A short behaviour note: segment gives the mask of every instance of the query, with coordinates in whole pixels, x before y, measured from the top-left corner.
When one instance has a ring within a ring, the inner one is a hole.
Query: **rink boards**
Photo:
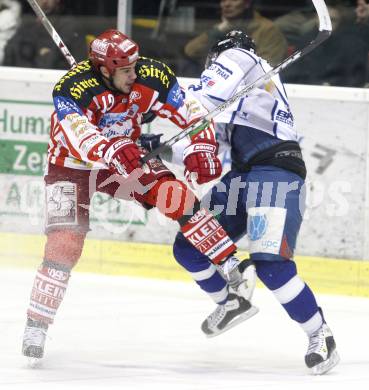
[[[191,281],[189,275],[176,262],[172,254],[172,246],[144,243],[87,239],[82,256],[75,271],[114,275],[121,275],[172,280]],[[296,261],[301,275],[315,291],[322,293],[369,297],[369,262],[363,261],[300,256],[296,256]],[[0,233],[0,265],[9,267],[36,268],[42,258],[45,238],[40,235],[23,235],[11,233]],[[246,252],[241,252],[240,255],[247,256]]]

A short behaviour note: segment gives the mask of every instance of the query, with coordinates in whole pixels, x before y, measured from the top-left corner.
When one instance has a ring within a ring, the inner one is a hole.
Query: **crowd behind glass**
[[[178,76],[198,78],[204,66],[207,50],[231,29],[241,29],[253,38],[257,46],[258,53],[275,66],[295,50],[302,47],[314,38],[317,32],[317,19],[311,0],[215,0],[151,0],[133,0],[130,30],[132,38],[139,43],[142,55],[161,60],[171,66]],[[333,24],[332,37],[313,52],[283,72],[282,77],[288,83],[359,87],[369,86],[368,64],[369,42],[369,2],[365,0],[326,0]],[[25,0],[0,0],[0,64],[4,66],[14,66],[38,68],[65,69],[69,66]],[[70,0],[37,0],[75,58],[80,61],[86,57],[89,43],[98,34],[108,28],[115,28],[117,24],[118,0],[94,0],[77,2]]]

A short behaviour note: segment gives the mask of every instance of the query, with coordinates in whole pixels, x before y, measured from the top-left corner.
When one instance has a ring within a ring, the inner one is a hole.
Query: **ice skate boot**
[[[201,328],[207,337],[214,337],[228,330],[253,316],[258,312],[258,308],[254,306],[247,300],[235,294],[230,293],[227,302],[222,305],[218,305],[214,312],[210,314],[202,324]]]
[[[224,261],[217,265],[218,269],[233,291],[233,292],[249,301],[251,300],[255,288],[256,282],[256,272],[254,264],[248,260],[244,260],[240,262],[238,258],[234,256],[230,256]]]
[[[319,375],[323,374],[327,372],[339,363],[340,358],[336,349],[336,344],[331,331],[329,327],[323,322],[323,325],[309,337],[309,343],[308,350],[305,356],[305,362],[308,368],[310,368],[314,375]]]
[[[33,366],[37,365],[39,361],[43,358],[44,352],[44,348],[48,326],[48,325],[42,322],[33,320],[28,317],[24,333],[23,341],[22,350],[23,355],[29,358],[29,365]]]

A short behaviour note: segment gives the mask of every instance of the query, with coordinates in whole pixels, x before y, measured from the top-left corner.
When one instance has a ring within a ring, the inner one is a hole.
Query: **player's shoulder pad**
[[[254,65],[260,62],[260,57],[253,53],[247,50],[239,48],[233,48],[223,52],[221,55],[225,58],[226,58],[237,64],[241,69],[247,64]]]
[[[53,92],[54,99],[57,96],[63,96],[72,99],[83,106],[87,106],[93,98],[93,96],[103,93],[106,89],[99,75],[94,71],[90,61],[86,60],[77,64],[77,66],[67,72],[58,82],[55,86]]]
[[[168,95],[169,92],[178,82],[175,74],[170,67],[163,63],[157,60],[145,57],[140,57],[137,63],[136,68],[137,77],[136,82],[154,90],[159,93],[159,97],[164,98]]]

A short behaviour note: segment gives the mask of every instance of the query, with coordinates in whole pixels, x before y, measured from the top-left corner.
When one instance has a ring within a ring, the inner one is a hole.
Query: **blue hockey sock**
[[[291,319],[299,323],[306,333],[310,334],[319,328],[324,321],[318,306],[314,295],[312,291],[309,287],[297,274],[296,264],[289,259],[284,261],[255,261],[256,270],[258,276],[262,281],[271,291],[287,312]]]
[[[178,233],[174,245],[173,250],[174,256],[179,264],[187,270],[198,285],[203,290],[218,304],[222,304],[226,302],[228,295],[228,288],[226,283],[222,276],[219,273],[214,265],[210,262],[208,257],[202,254],[187,241],[181,233]]]

